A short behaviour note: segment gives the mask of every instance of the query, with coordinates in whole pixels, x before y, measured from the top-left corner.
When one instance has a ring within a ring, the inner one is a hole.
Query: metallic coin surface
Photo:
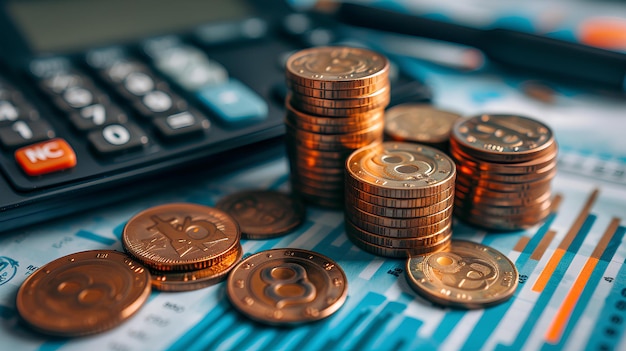
[[[383,80],[388,79],[389,63],[385,56],[367,49],[335,46],[317,47],[298,51],[289,57],[286,64],[286,75],[288,80],[302,86],[317,89],[334,90],[353,89],[375,84]]]
[[[174,291],[178,292],[195,290],[214,285],[224,280],[230,271],[239,261],[243,252],[240,244],[234,252],[230,253],[221,261],[206,268],[196,270],[182,271],[151,271],[153,288],[162,291]]]
[[[227,281],[227,296],[235,308],[248,317],[259,322],[272,325],[295,325],[326,318],[338,310],[343,304],[347,296],[347,278],[341,267],[334,261],[318,253],[308,250],[288,249],[274,249],[260,252],[243,259],[231,272]]]
[[[287,194],[281,192],[268,190],[248,190],[234,193],[225,197],[216,203],[215,207],[230,214],[238,223],[244,238],[249,239],[263,239],[276,237],[288,233],[298,226],[303,222],[305,215],[305,208],[302,202],[295,198]]]
[[[437,203],[444,200],[454,194],[456,188],[452,187],[447,189],[444,189],[437,193],[426,197],[417,198],[401,199],[373,195],[347,184],[346,189],[346,195],[377,205],[393,208],[408,208],[423,207],[436,204]]]
[[[417,226],[426,226],[435,224],[451,216],[453,211],[453,205],[435,214],[411,218],[396,218],[372,214],[355,207],[346,206],[345,211],[346,216],[356,223],[363,221],[366,221],[370,223],[392,228],[409,228]]]
[[[421,255],[441,251],[449,247],[450,243],[450,237],[433,246],[425,247],[399,248],[379,245],[363,240],[350,232],[346,230],[346,234],[351,241],[358,247],[365,251],[375,255],[396,258],[407,258],[416,255]]]
[[[385,133],[393,139],[399,141],[405,141],[421,143],[440,143],[448,141],[452,128],[456,121],[462,117],[459,114],[442,110],[430,105],[413,103],[406,103],[391,107],[385,113]]]
[[[90,250],[71,254],[57,259],[46,264],[30,275],[22,284],[17,294],[16,307],[19,314],[28,325],[42,333],[66,337],[87,335],[110,329],[120,324],[138,311],[147,299],[151,291],[150,274],[143,266],[124,253],[111,250]]]
[[[478,157],[476,151],[480,155],[479,159],[492,160],[498,162],[520,162],[535,158],[543,151],[549,148],[554,142],[554,137],[550,128],[541,122],[527,117],[512,115],[489,115],[485,114],[461,120],[453,126],[452,137],[468,154]]]
[[[430,247],[436,246],[441,243],[450,239],[452,231],[451,226],[446,227],[440,231],[425,236],[413,237],[403,237],[401,238],[385,236],[372,233],[360,228],[349,220],[345,222],[345,229],[350,232],[350,235],[357,237],[362,240],[375,245],[393,248],[422,248],[426,249]]]
[[[505,301],[513,295],[518,285],[518,272],[514,264],[505,255],[490,247],[477,243],[453,239],[449,249],[435,253],[418,256],[413,256],[407,260],[406,273],[407,281],[416,292],[430,301],[440,305],[464,308],[482,308],[494,305]]]
[[[449,157],[439,150],[424,145],[402,142],[385,142],[381,144],[359,149],[349,156],[346,162],[348,177],[357,180],[351,184],[355,187],[375,195],[400,198],[409,197],[421,197],[434,194],[443,189],[449,188],[454,182],[456,174],[456,168],[454,163]],[[396,189],[396,196],[386,194]]]
[[[396,208],[377,205],[349,196],[346,197],[346,206],[358,208],[369,213],[387,217],[398,218],[407,218],[407,219],[432,215],[448,208],[454,203],[455,198],[453,194],[447,198],[434,204],[422,207],[402,208]]]
[[[187,203],[171,203],[153,207],[139,213],[130,219],[124,228],[122,239],[123,246],[128,253],[152,269],[163,271],[176,270],[190,270],[206,268],[221,261],[225,256],[237,249],[241,237],[239,225],[230,215],[221,210],[203,205]]]

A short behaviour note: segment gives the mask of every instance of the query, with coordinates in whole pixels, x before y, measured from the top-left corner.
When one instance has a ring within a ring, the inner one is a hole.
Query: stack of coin
[[[443,110],[428,104],[412,103],[405,103],[389,108],[385,113],[385,136],[391,140],[413,142],[431,146],[447,152],[449,148],[449,139],[453,125],[462,117],[457,113]]]
[[[343,198],[345,159],[353,151],[369,144],[382,142],[383,136],[384,110],[390,100],[389,63],[385,56],[367,49],[346,47],[317,47],[299,51],[290,56],[286,64],[286,78],[289,91],[286,100],[286,141],[291,171],[291,182],[293,190],[308,202],[318,205],[338,208],[343,205]]]
[[[415,256],[408,259],[406,269],[406,277],[409,284],[417,293],[435,304],[468,309],[489,307],[503,302],[513,296],[518,284],[519,274],[514,264],[505,255],[491,247],[477,243],[454,239],[447,250],[429,254]]]
[[[490,229],[505,230],[523,229],[535,225],[545,219],[550,212],[551,198],[551,180],[556,175],[558,147],[552,132],[548,126],[531,118],[513,115],[480,115],[459,122],[454,126],[450,141],[451,153],[457,165],[458,174],[456,184],[455,214],[460,218],[472,224]]]
[[[171,203],[150,208],[139,213],[129,220],[123,231],[122,242],[127,253],[147,267],[152,275],[152,286],[158,290],[169,291],[186,291],[206,287],[222,281],[242,256],[242,248],[240,242],[241,235],[239,225],[229,214],[217,209],[197,204],[181,203]]]
[[[454,162],[442,151],[420,144],[401,142],[385,142],[359,149],[349,156],[346,163],[345,210],[346,233],[355,244],[370,253],[391,257],[405,257],[439,251],[447,247],[451,237],[456,168]]]

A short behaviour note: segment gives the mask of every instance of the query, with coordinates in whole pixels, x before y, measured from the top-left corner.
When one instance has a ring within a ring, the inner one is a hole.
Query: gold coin
[[[303,222],[305,215],[305,207],[299,200],[282,192],[266,190],[248,190],[234,193],[227,196],[218,201],[215,207],[224,211],[232,216],[238,223],[244,238],[249,239],[264,239],[276,237],[290,232]]]
[[[340,90],[360,88],[376,84],[381,81],[388,80],[389,63],[386,57],[376,52],[367,49],[337,46],[317,47],[301,50],[291,55],[286,62],[286,76],[288,81],[308,88],[328,90]]]
[[[504,163],[515,162],[522,162],[534,159],[543,153],[551,151],[550,147],[554,142],[554,137],[550,128],[541,122],[527,117],[512,115],[491,115],[486,114],[466,119],[459,120],[452,129],[451,142],[456,142],[467,153],[479,159]]]
[[[131,218],[124,228],[122,238],[123,246],[128,253],[150,268],[162,271],[181,270],[190,270],[206,268],[219,262],[235,250],[240,240],[240,229],[236,221],[227,213],[218,209],[197,204],[183,203],[172,203],[153,207],[143,211]]]
[[[243,252],[240,244],[235,251],[225,256],[223,260],[206,268],[196,270],[182,271],[159,271],[151,270],[153,288],[162,291],[169,291],[176,292],[196,290],[214,285],[224,280],[230,271],[240,259]]]
[[[450,187],[454,182],[456,174],[456,168],[454,163],[449,157],[439,150],[419,144],[399,142],[385,142],[380,144],[362,148],[352,153],[348,158],[346,162],[348,181],[354,187],[374,195],[397,198],[411,198],[428,196]]]
[[[406,103],[391,107],[385,113],[385,133],[394,140],[429,144],[447,142],[454,123],[462,117],[459,114],[442,110],[430,105],[413,103]]]
[[[235,308],[251,319],[271,325],[294,325],[323,319],[337,311],[343,304],[347,296],[347,278],[341,267],[334,261],[316,252],[300,249],[274,249],[257,253],[246,258],[231,271],[227,281],[227,296]]]
[[[490,247],[477,243],[453,239],[449,249],[435,253],[418,256],[413,256],[407,260],[406,275],[409,285],[419,294],[432,302],[440,305],[472,309],[488,307],[505,301],[513,295],[517,287],[518,281],[518,272],[514,264],[505,255]]]
[[[144,267],[124,253],[111,250],[90,250],[71,254],[49,262],[30,275],[22,284],[17,294],[16,307],[19,314],[26,323],[37,331],[51,335],[68,337],[92,334],[110,329],[120,324],[137,312],[146,301],[151,291],[150,274]]]

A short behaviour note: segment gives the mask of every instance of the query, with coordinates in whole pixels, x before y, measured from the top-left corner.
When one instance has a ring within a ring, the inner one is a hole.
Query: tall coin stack
[[[550,212],[551,198],[551,181],[557,170],[557,159],[558,147],[552,132],[548,126],[534,119],[513,115],[480,115],[458,122],[453,128],[450,142],[451,154],[457,165],[458,174],[456,184],[455,214],[460,218],[472,224],[490,229],[505,230],[523,229],[537,224],[545,219]]]
[[[383,138],[384,110],[390,99],[390,86],[388,77],[389,63],[385,56],[367,49],[336,46],[338,47],[318,47],[302,50],[291,55],[286,64],[286,80],[289,91],[286,100],[286,141],[291,172],[291,184],[294,192],[300,195],[305,201],[322,206],[337,208],[343,207],[345,160],[353,151],[369,144],[382,142]]]
[[[346,163],[345,227],[348,237],[358,246],[364,250],[377,255],[392,257],[405,257],[436,252],[448,247],[452,233],[452,219],[455,185],[456,168],[453,160],[439,150],[419,144],[402,142],[386,142],[359,149],[350,155]]]

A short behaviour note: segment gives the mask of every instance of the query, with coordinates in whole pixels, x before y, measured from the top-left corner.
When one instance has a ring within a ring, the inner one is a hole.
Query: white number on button
[[[113,145],[123,145],[130,141],[130,132],[126,128],[121,125],[111,125],[103,128],[102,134],[105,140],[109,143]]]

